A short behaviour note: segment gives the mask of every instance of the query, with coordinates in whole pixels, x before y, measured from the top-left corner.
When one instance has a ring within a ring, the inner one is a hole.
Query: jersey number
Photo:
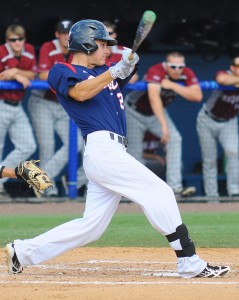
[[[117,98],[118,98],[121,109],[125,109],[124,104],[123,97],[122,93],[117,93]]]

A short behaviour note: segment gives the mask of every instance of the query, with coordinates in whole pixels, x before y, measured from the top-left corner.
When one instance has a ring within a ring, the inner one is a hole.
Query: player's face
[[[89,56],[89,60],[88,61],[90,65],[95,66],[101,66],[105,64],[105,61],[106,59],[109,55],[109,50],[107,46],[107,42],[105,41],[99,40],[95,40],[95,42],[98,46],[98,49]]]
[[[62,33],[56,32],[55,35],[56,37],[59,41],[60,45],[64,48],[68,48],[68,42],[69,34],[68,32]]]
[[[7,39],[7,43],[9,44],[15,55],[20,55],[25,42],[25,38],[24,38],[18,35],[12,34],[10,35],[9,35]]]
[[[183,57],[177,57],[169,56],[167,61],[166,64],[166,70],[170,78],[175,79],[175,80],[179,79],[179,78],[182,73],[185,66],[185,62]]]
[[[109,27],[107,27],[108,32],[111,38],[116,39],[117,38],[117,34],[114,29],[115,28]]]

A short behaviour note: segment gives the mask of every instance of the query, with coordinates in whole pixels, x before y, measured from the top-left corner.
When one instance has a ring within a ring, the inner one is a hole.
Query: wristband
[[[16,177],[20,180],[24,180],[23,179],[19,174],[18,171],[18,167],[15,168],[15,173]]]
[[[0,178],[4,178],[2,176],[3,171],[5,167],[6,166],[1,166],[0,171]]]

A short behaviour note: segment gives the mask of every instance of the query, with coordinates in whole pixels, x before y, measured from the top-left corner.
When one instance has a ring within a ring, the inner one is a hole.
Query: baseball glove
[[[36,189],[38,191],[43,191],[49,187],[53,187],[52,182],[48,175],[40,168],[35,164],[41,160],[31,160],[29,161],[24,161],[20,162],[18,166],[15,169],[15,173],[18,178],[18,179],[22,179],[26,181],[29,185],[29,189],[31,187]]]

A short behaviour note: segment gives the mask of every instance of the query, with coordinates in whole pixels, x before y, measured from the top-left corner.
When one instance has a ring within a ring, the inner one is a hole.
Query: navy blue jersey
[[[84,137],[91,133],[96,131],[105,130],[113,132],[126,137],[126,121],[125,112],[122,94],[117,81],[113,80],[95,96],[89,100],[83,101],[77,101],[68,96],[68,92],[69,88],[84,80],[89,80],[105,72],[109,67],[105,65],[89,69],[85,67],[77,65],[73,65],[62,63],[57,63],[50,70],[48,78],[48,81],[51,87],[56,93],[57,98],[70,117],[80,128],[83,136]]]

